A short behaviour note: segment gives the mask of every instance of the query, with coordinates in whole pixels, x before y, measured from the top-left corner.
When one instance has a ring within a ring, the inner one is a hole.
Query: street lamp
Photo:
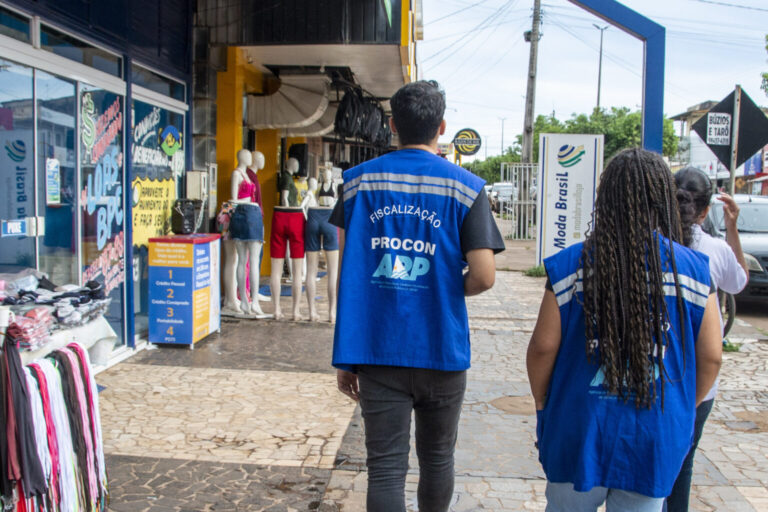
[[[592,25],[600,31],[600,38],[599,61],[598,79],[597,98],[597,109],[600,110],[601,77],[602,66],[603,46],[603,34],[605,30],[609,28],[609,26],[605,26],[601,27],[596,24]]]

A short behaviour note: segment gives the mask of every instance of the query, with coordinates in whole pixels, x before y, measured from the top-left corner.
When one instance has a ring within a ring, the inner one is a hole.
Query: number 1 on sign
[[[169,269],[168,271],[169,275],[169,279],[172,279],[172,269]]]

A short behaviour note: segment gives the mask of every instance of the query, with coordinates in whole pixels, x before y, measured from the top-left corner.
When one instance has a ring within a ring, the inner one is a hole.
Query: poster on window
[[[81,119],[80,123],[81,147],[81,184],[83,281],[97,281],[103,285],[106,295],[112,298],[108,319],[118,333],[122,337],[123,287],[125,276],[124,218],[123,195],[124,178],[123,129],[123,97],[101,89],[84,88],[81,97]]]
[[[540,134],[539,161],[540,170],[538,211],[540,212],[537,251],[537,261],[540,265],[544,259],[573,244],[583,241],[591,220],[598,180],[603,168],[603,135]]]

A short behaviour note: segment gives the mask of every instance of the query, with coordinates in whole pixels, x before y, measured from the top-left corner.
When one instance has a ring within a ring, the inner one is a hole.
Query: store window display
[[[334,324],[336,316],[336,284],[338,272],[339,258],[338,228],[328,221],[336,201],[336,194],[331,166],[325,166],[320,175],[322,180],[319,187],[314,183],[315,179],[310,178],[308,198],[307,219],[305,231],[305,246],[307,265],[306,289],[311,321],[319,321],[319,316],[315,302],[316,288],[320,251],[324,251],[327,265],[327,291],[329,303],[329,314],[328,321]]]
[[[294,276],[301,276],[304,253],[304,232],[306,220],[305,215],[298,201],[298,193],[292,177],[299,172],[299,161],[294,158],[289,158],[286,162],[284,171],[278,176],[279,205],[275,207],[273,218],[270,243],[271,259],[271,292],[275,318],[279,320],[285,319],[280,306],[281,280],[284,261],[287,255],[291,261],[291,269]],[[302,320],[300,312],[301,279],[292,279],[293,320]]]
[[[258,290],[260,278],[260,269],[259,260],[264,237],[263,219],[260,202],[260,188],[255,172],[264,167],[264,156],[260,153],[255,154],[259,161],[255,162],[252,154],[244,149],[237,153],[238,166],[232,171],[231,184],[232,204],[236,205],[229,224],[229,234],[234,243],[237,260],[236,279],[240,302],[239,309],[243,314],[254,315],[258,318],[265,318],[269,316],[262,311],[258,301]],[[246,286],[249,280],[251,289]]]

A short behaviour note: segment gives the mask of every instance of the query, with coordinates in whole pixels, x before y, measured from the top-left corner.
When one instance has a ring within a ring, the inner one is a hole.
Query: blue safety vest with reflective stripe
[[[538,413],[537,435],[539,444],[539,457],[549,481],[573,483],[575,490],[585,492],[596,486],[626,490],[654,497],[665,497],[669,494],[692,443],[696,390],[695,343],[710,290],[709,268],[707,256],[674,243],[674,253],[683,303],[683,319],[678,313],[674,276],[668,255],[668,240],[660,237],[667,309],[669,317],[669,343],[664,353],[665,375],[656,377],[665,379],[663,412],[660,396],[652,408],[636,408],[632,398],[626,403],[607,392],[603,384],[603,374],[598,363],[590,363],[587,359],[583,308],[582,273],[580,262],[583,243],[576,244],[545,260],[544,264],[558,302],[561,319],[561,345],[557,356],[544,410]]]
[[[337,320],[334,339],[333,365],[348,371],[358,364],[413,367],[453,371],[468,369],[470,363],[469,328],[463,288],[463,270],[466,265],[460,243],[460,232],[463,221],[484,184],[483,180],[446,160],[423,150],[407,149],[391,153],[348,170],[344,174],[343,201],[346,239],[341,268]]]

